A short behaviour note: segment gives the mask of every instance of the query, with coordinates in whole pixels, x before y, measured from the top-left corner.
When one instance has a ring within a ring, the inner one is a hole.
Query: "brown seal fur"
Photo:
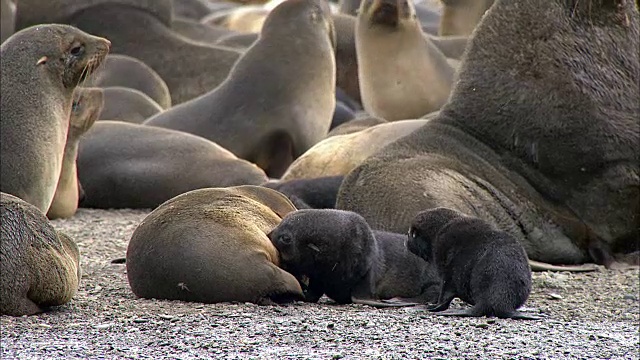
[[[179,18],[183,18],[198,21],[211,13],[211,10],[208,5],[208,1],[204,0],[172,0],[173,16]]]
[[[1,121],[1,151],[2,155],[0,181],[1,191],[17,196],[34,205],[45,213],[51,204],[60,175],[75,87],[100,64],[109,50],[110,44],[108,40],[93,36],[68,25],[41,25],[21,30],[3,43],[0,49],[2,74]]]
[[[81,275],[78,247],[73,240],[63,233],[57,232],[40,210],[16,197],[2,192],[0,198],[1,229],[0,256],[0,314],[16,316],[31,315],[43,312],[52,306],[62,305],[69,302],[77,291]]]
[[[0,0],[1,12],[0,17],[1,15],[0,43],[4,42],[8,38],[14,33],[15,29],[15,5],[9,0]]]
[[[355,299],[374,300],[386,300],[394,298],[423,302],[436,301],[439,281],[435,267],[405,249],[406,235],[373,231],[362,217],[356,213],[329,209],[304,209],[287,214],[268,236],[280,253],[281,266],[299,279],[308,278],[308,287],[305,291],[305,301],[316,302],[324,294],[340,304],[353,303]]]
[[[103,91],[99,88],[77,88],[74,94],[74,99],[69,124],[69,128],[65,145],[61,173],[52,203],[47,212],[48,219],[63,218],[67,218],[74,215],[78,206],[81,190],[79,186],[77,172],[77,165],[76,163],[80,138],[92,127],[100,114],[103,103]]]
[[[273,10],[268,17],[259,39],[240,59],[222,85],[205,95],[152,117],[144,123],[187,132],[204,137],[217,143],[242,158],[257,164],[271,177],[279,177],[293,160],[327,135],[335,106],[335,62],[333,50],[334,36],[332,21],[328,7],[323,0],[288,0]],[[289,43],[292,35],[299,41],[295,47],[282,46],[283,42]]]
[[[415,17],[415,10],[411,0],[363,0],[359,14],[355,31],[360,89],[363,107],[369,114],[383,118],[389,121],[418,118],[430,112],[438,110],[447,100],[452,86],[455,70],[447,63],[447,59],[422,31],[419,23]]]
[[[387,145],[402,137],[407,135],[424,125],[428,120],[405,120],[377,125],[351,134],[333,136],[318,143],[293,162],[281,179],[286,180],[341,175],[346,175],[366,159]]]
[[[234,63],[238,60],[240,53],[236,50],[208,46],[188,40],[170,29],[172,16],[171,0],[94,0],[78,2],[77,0],[54,0],[45,2],[52,5],[42,6],[42,0],[21,0],[17,15],[18,26],[46,21],[68,23],[90,33],[110,39],[113,44],[112,52],[134,57],[144,62],[160,75],[170,90],[172,102],[178,104],[196,97],[216,87],[225,79]]]
[[[418,214],[410,227],[406,244],[408,250],[437,267],[437,271],[441,282],[439,299],[436,305],[429,307],[429,311],[435,312],[439,315],[480,317],[481,316],[495,316],[501,318],[525,319],[534,320],[539,318],[522,314],[516,310],[524,304],[528,298],[532,287],[532,277],[525,250],[513,236],[478,218],[466,216],[455,210],[444,208],[435,208]],[[447,310],[452,300],[457,297],[472,305],[472,308],[463,310]]]
[[[226,29],[222,27],[205,25],[191,20],[179,18],[174,18],[172,21],[171,28],[179,34],[193,41],[199,42],[208,45],[215,45],[221,37],[238,34],[237,32]]]
[[[78,176],[85,192],[85,198],[80,206],[99,208],[154,208],[173,197],[191,190],[208,187],[221,187],[250,184],[259,185],[268,180],[263,171],[253,164],[238,158],[225,149],[203,138],[182,132],[150,126],[113,121],[98,121],[80,142],[78,161]]]
[[[143,62],[135,58],[126,55],[118,54],[109,54],[100,68],[88,79],[87,84],[96,87],[106,88],[107,87],[126,87],[141,91],[147,95],[164,109],[170,108],[172,104],[169,89],[164,81],[156,72]]]
[[[134,232],[129,243],[126,256],[127,276],[132,290],[138,297],[213,303],[238,301],[269,304],[301,300],[303,296],[301,287],[293,276],[279,268],[279,254],[267,236],[286,214],[297,210],[285,196],[273,190],[257,186],[240,186],[228,188],[214,188],[195,190],[178,196],[164,203],[145,218]]]
[[[104,95],[104,106],[100,115],[100,119],[107,120],[117,120],[139,124],[143,122],[147,119],[163,111],[162,107],[145,94],[137,90],[125,87],[107,87],[103,89]]]
[[[448,207],[487,221],[515,236],[533,260],[559,264],[574,264],[592,261],[610,265],[616,253],[637,251],[640,219],[639,144],[640,93],[639,16],[637,6],[627,1],[582,1],[550,2],[542,0],[498,0],[483,18],[470,41],[455,89],[448,103],[433,120],[410,135],[395,142],[360,165],[346,177],[339,193],[337,207],[361,213],[373,227],[391,231],[403,231],[418,211],[438,207]],[[528,31],[519,31],[524,23]]]
[[[480,21],[485,13],[493,4],[495,0],[441,0],[443,7],[438,34],[439,36],[458,35],[471,35],[476,26]]]

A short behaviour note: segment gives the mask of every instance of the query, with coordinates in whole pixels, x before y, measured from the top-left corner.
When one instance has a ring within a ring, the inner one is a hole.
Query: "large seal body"
[[[129,283],[134,293],[139,297],[212,303],[237,301],[269,304],[302,299],[302,291],[295,277],[278,267],[279,254],[266,235],[279,223],[284,215],[296,209],[285,196],[273,190],[255,186],[239,186],[241,187],[200,189],[177,196],[163,204],[146,217],[134,232],[128,246],[126,260]]]
[[[339,176],[332,176],[309,179],[295,179],[287,181],[273,181],[261,185],[278,191],[289,197],[299,210],[303,207],[298,205],[301,200],[304,208],[327,209],[333,209],[335,206],[338,190],[345,176]]]
[[[441,283],[438,304],[429,310],[439,312],[447,309],[456,296],[475,307],[461,311],[450,311],[439,314],[461,316],[496,316],[502,318],[527,318],[515,310],[524,304],[530,293],[532,285],[531,273],[525,251],[515,238],[480,219],[466,216],[457,211],[445,208],[436,208],[419,213],[414,220],[409,231],[407,246],[409,250],[437,267]]]
[[[35,207],[16,197],[2,192],[0,198],[1,229],[0,256],[0,314],[13,316],[32,315],[45,311],[48,307],[62,305],[70,301],[78,289],[80,278],[79,251],[77,246],[66,234],[56,231],[42,212]]]
[[[85,192],[85,197],[80,206],[95,208],[154,208],[173,197],[188,191],[208,187],[220,187],[253,184],[258,185],[268,180],[263,171],[253,164],[238,158],[225,149],[203,138],[182,132],[150,126],[114,121],[98,121],[80,142],[78,158],[78,176]]]
[[[412,1],[406,0],[366,0],[362,2],[355,29],[355,40],[358,63],[358,76],[363,107],[370,115],[377,116],[389,121],[418,118],[428,113],[438,110],[447,101],[452,85],[455,71],[442,53],[423,32],[417,19]]]
[[[361,213],[374,227],[394,231],[406,229],[417,212],[437,207],[448,207],[487,221],[510,233],[524,246],[530,259],[553,263],[609,262],[611,253],[631,251],[637,246],[640,198],[638,143],[640,139],[640,116],[639,89],[640,63],[637,49],[640,45],[638,8],[627,1],[614,8],[596,1],[576,2],[574,9],[564,2],[528,1],[497,1],[478,26],[467,50],[456,86],[449,102],[434,119],[408,136],[397,141],[364,162],[346,177],[338,196],[337,207]],[[517,30],[525,23],[533,25],[525,32]]]
[[[213,141],[242,158],[257,164],[271,177],[279,177],[293,160],[327,135],[335,106],[335,69],[333,27],[327,4],[319,0],[291,0],[279,5],[270,13],[258,41],[242,56],[222,85],[205,95],[152,117],[145,124],[178,130],[201,136]],[[297,39],[296,46],[288,46],[292,36]]]
[[[405,236],[397,234],[372,231],[364,219],[356,213],[334,210],[304,209],[288,214],[269,236],[280,253],[283,268],[290,272],[299,279],[308,278],[308,287],[305,292],[305,301],[316,302],[324,294],[340,304],[352,303],[355,299],[374,300],[384,300],[398,297],[406,299],[434,300],[437,293],[438,280],[435,276],[435,270],[424,261],[404,248]]]
[[[443,4],[443,8],[438,33],[440,36],[461,35],[471,35],[476,26],[480,21],[485,13],[493,4],[495,0],[441,0]]]
[[[60,176],[52,203],[47,212],[48,219],[63,218],[67,218],[73,216],[77,210],[81,194],[83,191],[78,181],[77,168],[76,160],[77,162],[78,148],[80,139],[93,125],[98,118],[102,108],[103,102],[103,91],[99,88],[77,88],[74,93],[74,97],[67,136],[67,140],[65,145],[62,166]]]
[[[162,107],[147,95],[138,90],[130,88],[117,86],[115,87],[107,87],[103,89],[104,95],[104,106],[100,114],[100,119],[107,120],[116,120],[138,124],[142,123],[147,119],[163,111]]]
[[[2,59],[1,133],[0,143],[2,156],[0,180],[1,190],[19,197],[32,204],[45,213],[51,204],[60,175],[73,99],[73,92],[77,85],[100,64],[109,50],[110,44],[108,40],[90,35],[73,27],[64,25],[40,25],[19,31],[1,45],[0,51]]]

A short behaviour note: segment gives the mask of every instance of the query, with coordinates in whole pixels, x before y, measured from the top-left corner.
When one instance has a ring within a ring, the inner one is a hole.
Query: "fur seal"
[[[80,206],[94,208],[154,208],[173,197],[191,190],[209,187],[221,187],[250,184],[259,185],[269,180],[263,171],[253,164],[238,158],[225,149],[205,139],[187,133],[149,126],[113,121],[98,121],[82,139],[80,143],[77,165],[79,179],[85,192],[85,198]]]
[[[466,48],[470,36],[462,35],[453,35],[451,36],[427,36],[432,43],[449,59],[453,59],[460,60]]]
[[[612,255],[636,250],[640,217],[639,154],[636,147],[640,140],[640,90],[640,56],[636,50],[640,45],[638,8],[630,2],[617,1],[616,6],[596,1],[554,2],[539,0],[504,1],[498,0],[485,15],[471,38],[450,100],[432,121],[369,158],[346,176],[338,196],[337,207],[361,213],[374,228],[390,231],[406,230],[416,213],[425,209],[447,207],[478,217],[510,233],[524,246],[529,259],[552,264],[612,263]],[[524,21],[531,25],[519,32]]]
[[[287,214],[279,225],[270,233],[269,237],[280,254],[281,267],[298,278],[307,277],[309,281],[305,294],[305,301],[316,302],[323,294],[340,304],[350,304],[356,299],[365,300],[385,300],[399,297],[404,300],[425,302],[437,298],[439,280],[435,273],[435,268],[407,250],[404,244],[406,236],[372,230],[363,218],[358,214],[344,211],[323,209],[304,209]]]
[[[172,5],[173,13],[174,17],[188,19],[196,21],[200,20],[211,13],[211,10],[206,2],[202,0],[173,0]]]
[[[216,45],[240,49],[244,50],[248,48],[256,42],[260,34],[252,33],[231,33],[231,34],[220,37],[216,43]]]
[[[271,181],[264,184],[262,186],[276,190],[284,194],[291,200],[293,198],[300,200],[306,205],[305,208],[326,209],[331,209],[335,208],[336,196],[344,176],[332,176],[309,179],[297,179],[286,181]],[[302,208],[296,204],[297,201],[292,200],[298,209]]]
[[[15,29],[15,5],[12,1],[8,0],[0,0],[1,19],[0,38],[0,43],[4,42],[8,38],[14,33]]]
[[[143,62],[135,58],[126,55],[116,54],[109,54],[102,65],[87,81],[91,86],[105,88],[110,87],[124,87],[134,89],[140,91],[148,96],[164,109],[170,108],[172,104],[169,89],[164,81],[156,72]]]
[[[263,26],[271,10],[259,5],[247,5],[227,10],[213,13],[201,20],[202,23],[211,26],[221,27],[233,31],[243,33],[260,33]]]
[[[439,36],[458,35],[471,35],[471,34],[486,12],[493,4],[495,0],[441,0],[443,7],[438,34]]]
[[[428,113],[439,109],[447,100],[451,89],[455,72],[454,68],[448,64],[447,59],[422,31],[416,18],[413,3],[409,0],[363,0],[357,20],[355,38],[357,53],[359,83],[363,107],[369,114],[383,118],[389,121],[418,118]]]
[[[449,208],[436,208],[419,213],[413,221],[408,234],[407,246],[408,250],[436,266],[441,282],[438,303],[428,310],[443,315],[480,317],[485,315],[503,318],[526,319],[533,320],[538,318],[525,315],[515,310],[524,304],[528,298],[532,287],[532,277],[526,252],[513,236],[478,218],[470,217]],[[474,306],[466,310],[447,310],[455,296]]]
[[[1,150],[2,156],[0,182],[1,191],[14,195],[32,204],[45,213],[51,204],[60,175],[68,129],[74,89],[81,82],[98,66],[108,52],[110,44],[108,40],[91,35],[68,25],[42,25],[20,30],[0,46],[2,76],[1,119]]]
[[[355,118],[355,114],[351,109],[341,102],[336,101],[336,105],[334,111],[330,127],[330,131],[331,130],[338,126],[343,124]]]
[[[177,18],[172,20],[171,29],[190,40],[202,43],[206,45],[215,45],[223,37],[239,34],[237,32],[216,26],[210,26],[186,19]]]
[[[361,131],[349,134],[332,136],[318,143],[293,162],[282,176],[282,180],[287,180],[331,176],[346,175],[367,158],[394,141],[408,134],[424,125],[429,120],[406,120],[389,123],[385,123],[368,128]]]
[[[137,297],[212,303],[237,301],[255,303],[263,305],[301,300],[303,296],[301,287],[293,276],[279,268],[279,254],[266,235],[280,222],[282,217],[296,209],[285,196],[273,190],[257,186],[241,186],[237,187],[200,189],[182,194],[166,202],[149,214],[135,230],[128,245],[126,256],[127,277],[132,290]]]
[[[322,0],[287,0],[273,10],[266,21],[259,39],[238,61],[223,84],[207,94],[152,117],[145,124],[183,131],[204,137],[217,143],[242,158],[257,164],[271,177],[279,177],[294,159],[327,135],[335,105],[335,85],[334,32],[328,5]],[[294,33],[299,42],[295,47],[282,46],[283,41],[288,42]],[[260,100],[247,102],[247,98]],[[284,64],[297,64],[290,67]]]
[[[341,89],[352,99],[359,104],[362,104],[358,74],[358,63],[355,39],[356,17],[343,14],[333,14],[333,20],[336,33],[336,49],[335,53],[336,61],[336,85]]]
[[[73,216],[76,212],[81,195],[83,191],[79,185],[77,173],[77,162],[78,147],[80,139],[95,122],[98,118],[103,104],[103,91],[99,88],[77,88],[74,93],[74,98],[69,123],[69,128],[65,145],[61,171],[54,197],[46,215],[49,219],[66,218]]]
[[[141,91],[135,89],[124,87],[107,87],[103,89],[104,95],[104,106],[100,114],[100,119],[109,120],[117,120],[134,123],[142,123],[147,119],[163,111],[162,107]]]
[[[90,33],[110,39],[113,44],[112,52],[131,56],[142,61],[151,67],[166,83],[170,91],[172,102],[178,104],[194,98],[215,88],[225,79],[234,63],[239,59],[240,52],[227,48],[208,46],[188,40],[170,29],[172,16],[172,0],[59,0],[42,2],[41,0],[21,0],[17,13],[17,23],[19,27],[29,24],[48,22],[68,23]]]
[[[43,312],[49,307],[66,304],[71,300],[77,291],[81,275],[81,269],[79,263],[79,250],[74,241],[62,232],[57,232],[42,212],[34,206],[16,197],[2,192],[0,196],[1,235],[0,250],[0,268],[2,275],[0,279],[0,314],[14,316],[31,315]]]
[[[371,116],[359,116],[336,127],[332,128],[330,132],[327,134],[327,138],[338,135],[344,135],[353,133],[370,128],[377,125],[387,123],[386,120]]]

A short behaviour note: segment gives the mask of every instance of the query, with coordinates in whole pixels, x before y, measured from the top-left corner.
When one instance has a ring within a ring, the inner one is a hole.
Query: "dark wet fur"
[[[279,191],[291,199],[295,203],[292,198],[296,198],[305,204],[306,208],[325,209],[331,209],[335,208],[336,197],[344,176],[332,176],[309,179],[296,179],[282,182],[278,181],[265,183],[263,186]]]

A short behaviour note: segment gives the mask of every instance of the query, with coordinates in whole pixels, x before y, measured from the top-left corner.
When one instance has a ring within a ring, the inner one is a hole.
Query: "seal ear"
[[[37,66],[42,65],[47,63],[48,59],[48,57],[46,56],[41,57],[39,60],[38,60],[36,64]]]

